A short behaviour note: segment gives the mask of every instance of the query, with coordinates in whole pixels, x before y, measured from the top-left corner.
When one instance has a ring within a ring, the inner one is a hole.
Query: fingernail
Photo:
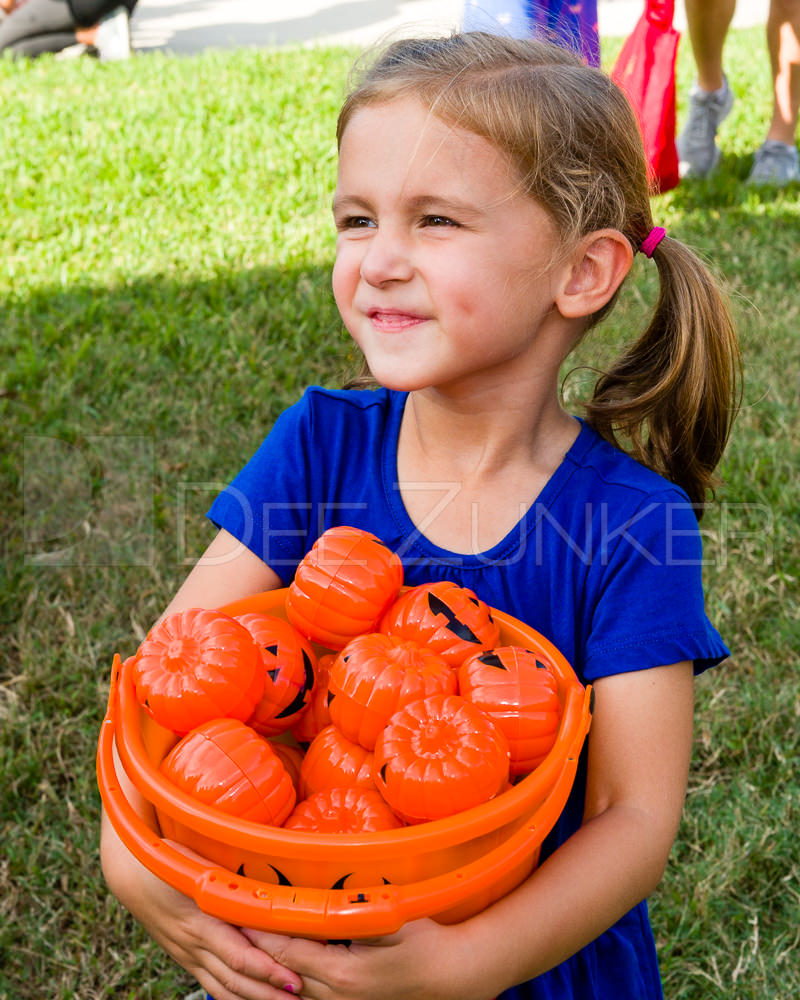
[[[286,984],[284,987],[285,991],[293,994],[295,991],[294,987],[290,984]]]

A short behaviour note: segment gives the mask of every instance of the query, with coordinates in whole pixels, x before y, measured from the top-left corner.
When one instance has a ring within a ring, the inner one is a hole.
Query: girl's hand
[[[302,985],[301,979],[251,943],[243,931],[202,912],[191,899],[161,883],[165,896],[172,895],[172,905],[166,908],[172,912],[172,918],[165,926],[150,924],[147,928],[156,941],[184,968],[191,973],[215,1000],[272,1000],[276,997],[285,1000],[287,991],[298,995]],[[175,849],[195,859],[204,860],[184,846],[172,841],[165,841]]]
[[[202,912],[192,900],[163,882],[141,865],[127,850],[116,835],[108,819],[103,816],[102,860],[106,879],[119,899],[145,929],[178,964],[188,971],[215,1000],[285,1000],[288,988],[297,996],[303,987],[300,977],[251,943],[243,931]]]
[[[306,1000],[397,1000],[412,997],[416,1000],[490,1000],[498,991],[482,989],[475,973],[474,955],[465,929],[469,924],[444,926],[426,918],[407,923],[396,934],[374,939],[355,941],[349,945],[331,944],[245,929],[244,935],[278,962],[295,971],[302,979],[301,996]]]

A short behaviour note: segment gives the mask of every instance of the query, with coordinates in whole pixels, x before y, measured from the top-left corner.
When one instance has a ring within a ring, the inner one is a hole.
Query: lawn
[[[131,921],[104,889],[97,860],[98,799],[94,755],[113,652],[135,648],[211,535],[203,514],[214,492],[240,468],[280,411],[311,381],[337,385],[355,361],[336,317],[328,282],[334,244],[329,208],[335,166],[334,121],[351,56],[342,50],[217,52],[184,59],[150,55],[117,64],[0,61],[3,131],[0,296],[0,466],[5,503],[0,532],[4,570],[0,593],[0,999],[184,998],[197,987]],[[728,46],[729,77],[740,99],[722,130],[723,161],[715,179],[681,186],[654,201],[656,220],[709,258],[727,283],[741,331],[746,377],[743,405],[724,464],[716,502],[703,521],[709,613],[735,652],[729,663],[698,680],[695,752],[685,816],[669,869],[651,904],[668,1000],[788,1000],[800,994],[799,938],[800,692],[796,680],[800,634],[797,589],[800,561],[797,387],[800,383],[800,201],[797,188],[780,193],[749,190],[743,183],[769,114],[769,80],[762,32],[734,31]],[[588,384],[579,366],[600,363],[619,347],[654,294],[653,268],[638,260],[618,308],[575,360],[564,393],[573,407]],[[692,67],[685,41],[679,59],[681,98],[688,92]]]

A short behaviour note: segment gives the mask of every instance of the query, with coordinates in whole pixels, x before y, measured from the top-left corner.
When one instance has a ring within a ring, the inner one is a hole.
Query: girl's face
[[[564,267],[552,264],[557,234],[545,210],[518,190],[518,180],[505,157],[483,138],[443,123],[414,98],[402,98],[356,111],[342,137],[334,211],[338,236],[332,288],[344,323],[363,352],[373,376],[386,387],[409,390],[459,385],[507,385],[510,378],[535,375],[541,370],[543,333],[563,321],[554,307],[554,289]]]

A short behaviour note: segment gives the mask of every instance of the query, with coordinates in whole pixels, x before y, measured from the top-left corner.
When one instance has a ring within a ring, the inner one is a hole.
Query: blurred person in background
[[[697,79],[690,92],[688,118],[677,140],[681,175],[685,177],[706,177],[715,170],[721,155],[715,140],[718,128],[733,106],[734,96],[723,70],[723,48],[736,6],[736,0],[685,0],[689,36],[697,70]],[[795,139],[800,105],[800,0],[771,0],[766,25],[766,39],[769,52],[773,85],[772,116],[764,142],[756,152],[748,180],[748,184],[781,186],[800,181],[800,159]]]
[[[33,57],[46,53],[57,53],[73,55],[89,54],[97,56],[104,61],[128,58],[131,52],[129,20],[138,0],[69,0],[0,0],[0,52],[10,52],[17,57]]]
[[[567,48],[579,55],[586,64],[600,67],[600,48],[598,28],[597,0],[464,0],[462,31],[480,31],[520,38],[536,37]]]

